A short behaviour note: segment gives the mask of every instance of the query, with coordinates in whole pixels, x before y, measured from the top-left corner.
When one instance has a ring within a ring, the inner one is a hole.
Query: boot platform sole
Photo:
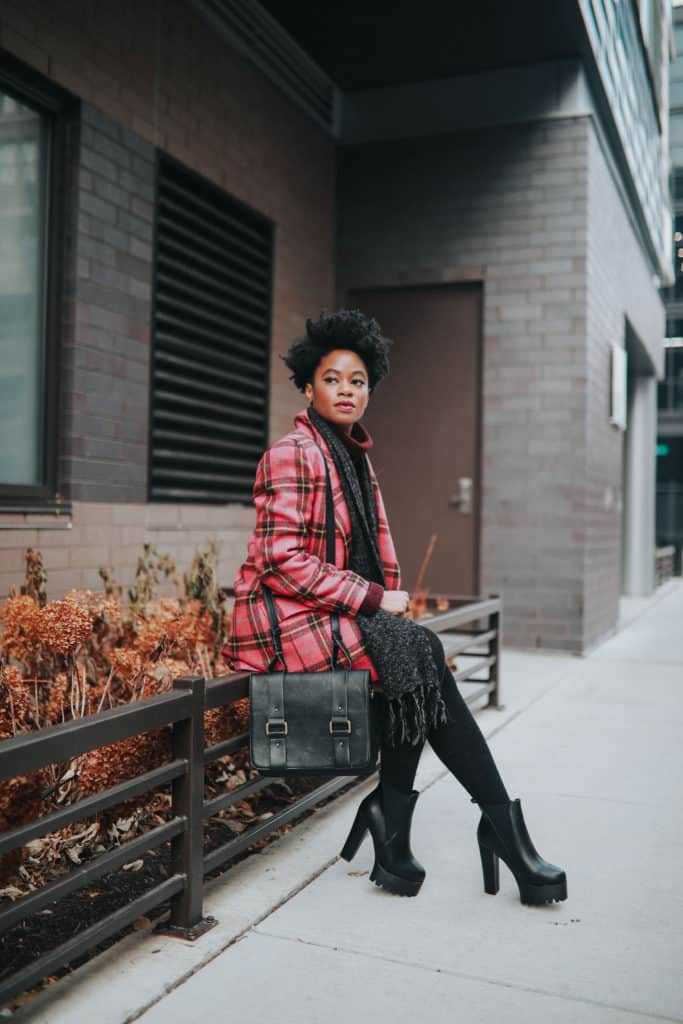
[[[375,862],[369,880],[395,894],[406,896],[417,896],[423,881],[414,882],[388,872]],[[353,830],[339,856],[345,860],[351,862],[367,833],[367,828],[359,826],[354,833]]]
[[[393,874],[387,871],[380,865],[375,863],[368,880],[394,894],[410,897],[414,897],[418,894],[423,883],[423,879],[412,881]]]
[[[567,899],[567,889],[566,882],[563,883],[544,885],[539,886],[518,884],[521,902],[528,905],[540,905],[555,902],[559,902]]]

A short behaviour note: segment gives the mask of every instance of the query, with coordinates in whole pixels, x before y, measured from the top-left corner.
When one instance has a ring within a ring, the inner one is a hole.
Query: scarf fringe
[[[408,742],[414,746],[425,742],[431,729],[449,721],[447,710],[440,687],[422,685],[398,696],[387,699],[387,713],[384,719],[383,737],[388,746],[395,747]]]

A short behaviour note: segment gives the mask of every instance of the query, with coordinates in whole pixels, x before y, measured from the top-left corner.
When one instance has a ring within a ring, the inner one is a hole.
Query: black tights
[[[443,672],[442,690],[450,721],[430,730],[428,740],[436,754],[474,799],[479,803],[491,803],[506,802],[509,798],[487,743],[467,704],[460,693],[452,673],[446,664],[443,646],[437,634],[424,627],[428,633],[437,667]],[[402,791],[411,792],[423,745],[405,743],[393,748],[382,742],[381,751],[380,778]]]

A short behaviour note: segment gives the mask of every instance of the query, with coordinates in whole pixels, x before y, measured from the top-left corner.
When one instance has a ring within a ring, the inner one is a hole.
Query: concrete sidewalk
[[[513,876],[501,860],[501,888],[496,897],[484,894],[475,831],[480,811],[428,747],[423,754],[415,786],[422,791],[415,810],[412,845],[428,876],[417,899],[398,898],[368,883],[373,848],[368,836],[351,865],[337,857],[360,800],[376,783],[371,779],[208,887],[206,910],[221,923],[194,944],[148,934],[131,936],[26,1005],[12,1020],[57,1024],[97,1019],[99,1024],[190,1024],[204,1020],[273,1018],[286,1024],[335,1024],[342,1021],[445,1022],[596,1022],[683,1021],[683,880],[679,876],[683,852],[683,583],[671,580],[650,601],[628,603],[625,628],[586,659],[503,650],[503,709],[476,712],[511,796],[520,798],[532,838],[543,856],[567,869],[568,900],[538,908],[521,905]]]

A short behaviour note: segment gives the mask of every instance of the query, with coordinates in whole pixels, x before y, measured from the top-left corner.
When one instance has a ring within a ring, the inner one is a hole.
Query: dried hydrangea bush
[[[198,551],[182,583],[175,577],[176,596],[156,597],[160,580],[176,572],[174,562],[146,543],[138,564],[135,582],[125,595],[106,567],[99,570],[105,588],[100,593],[72,590],[60,600],[46,600],[47,578],[39,551],[26,550],[26,575],[18,594],[14,587],[0,614],[0,740],[169,691],[177,677],[195,673],[210,678],[227,673],[219,654],[231,619],[216,577],[218,547],[212,539],[205,550]],[[86,753],[64,764],[52,765],[26,776],[0,783],[0,831],[7,830],[170,760],[170,727],[166,727]],[[72,866],[165,820],[171,798],[165,793],[150,793],[36,841],[0,859],[0,898],[15,899]],[[209,745],[247,729],[248,703],[245,699],[229,707],[206,712],[206,734]],[[244,755],[236,754],[206,768],[209,786],[235,787],[250,777]]]

